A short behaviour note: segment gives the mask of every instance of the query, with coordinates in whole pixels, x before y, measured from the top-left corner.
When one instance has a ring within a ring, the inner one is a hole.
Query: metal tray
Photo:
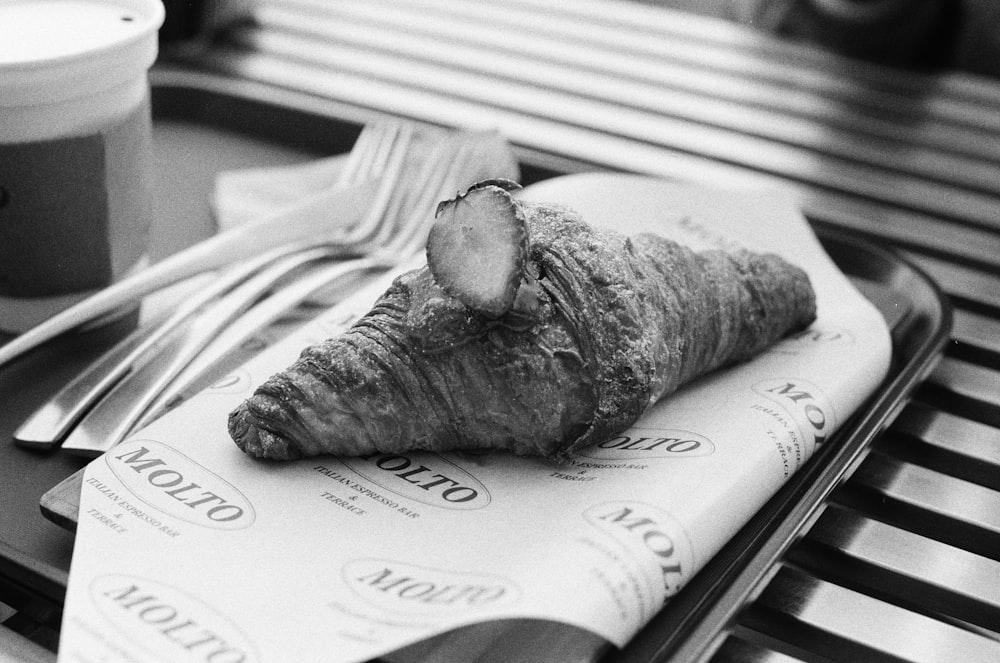
[[[803,467],[719,555],[622,651],[610,651],[602,661],[687,660],[723,633],[730,617],[821,507],[825,498],[858,464],[870,442],[885,428],[930,370],[950,331],[950,308],[933,281],[894,254],[831,231],[818,229],[821,241],[840,268],[878,305],[892,328],[894,355],[891,371],[882,388],[850,422]],[[214,228],[208,204],[214,173],[231,168],[287,163],[347,151],[365,123],[383,116],[373,111],[261,85],[190,72],[154,69],[152,74],[156,168],[156,222],[150,248],[154,259],[210,234]],[[125,318],[110,326],[63,338],[0,371],[0,432],[9,444],[0,444],[0,498],[4,507],[0,516],[0,600],[40,622],[57,627],[67,581],[73,542],[72,533],[45,519],[38,505],[45,492],[80,469],[86,462],[65,454],[32,452],[9,443],[15,428],[47,397],[129,330],[135,318]],[[586,164],[516,146],[525,185],[555,175],[588,169]]]

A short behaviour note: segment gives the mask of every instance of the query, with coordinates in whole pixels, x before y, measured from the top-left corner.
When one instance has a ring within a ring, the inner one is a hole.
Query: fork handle
[[[40,449],[49,449],[57,446],[85,412],[119,381],[130,372],[143,356],[162,345],[170,334],[212,301],[276,260],[276,255],[266,254],[258,258],[245,261],[238,267],[226,271],[183,301],[168,317],[150,330],[139,329],[119,343],[66,385],[24,421],[14,434],[14,440],[19,446]]]
[[[123,439],[156,398],[220,331],[252,305],[260,295],[274,284],[277,279],[304,265],[329,256],[329,249],[314,249],[300,252],[277,261],[235,288],[232,295],[221,299],[208,309],[208,313],[194,318],[187,327],[172,335],[164,345],[155,349],[152,356],[136,367],[91,408],[63,442],[63,450],[84,454],[101,452]]]

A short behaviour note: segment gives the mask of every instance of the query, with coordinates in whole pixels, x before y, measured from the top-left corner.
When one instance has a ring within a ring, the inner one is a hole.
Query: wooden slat
[[[938,471],[1000,491],[1000,429],[944,412],[930,404],[918,401],[910,403],[896,419],[888,433],[876,441],[876,447],[899,458],[933,468]]]
[[[883,66],[836,54],[829,50],[800,41],[777,39],[756,27],[738,24],[667,8],[660,4],[650,6],[623,0],[575,0],[572,8],[561,8],[604,23],[619,23],[627,32],[649,29],[661,34],[682,34],[737,53],[752,52],[774,59],[794,61],[797,67],[832,71],[843,77],[866,81],[873,85],[923,96],[931,92],[963,102],[991,105],[1000,104],[1000,89],[990,81],[959,71],[943,72],[932,77],[890,66]],[[518,0],[519,4],[549,8],[560,8],[545,0]]]
[[[781,182],[739,167],[637,140],[608,135],[556,120],[488,106],[431,89],[418,89],[373,79],[362,74],[334,71],[258,53],[219,49],[202,58],[205,65],[221,72],[275,85],[292,87],[325,97],[331,97],[383,112],[391,108],[396,115],[441,125],[500,129],[513,143],[582,163],[610,169],[637,170],[670,178],[686,177],[698,181],[724,181],[733,186],[775,186]]]
[[[903,252],[904,257],[913,262],[939,284],[949,296],[981,308],[986,307],[995,309],[1000,317],[1000,277],[996,270],[983,271],[951,261],[911,252]]]
[[[855,661],[905,661],[913,663],[938,663],[942,661],[959,660],[970,663],[1000,660],[1000,643],[947,623],[916,613],[844,587],[817,579],[799,570],[783,566],[744,618],[737,634],[746,629],[757,632],[761,640],[768,636],[786,647],[795,647],[832,660]]]
[[[820,187],[805,189],[800,197],[803,209],[811,219],[851,231],[878,244],[886,240],[892,245],[919,255],[944,258],[952,262],[993,273],[1000,269],[1000,235],[989,233],[955,224],[951,220],[913,209],[896,207],[884,202],[857,198],[845,193]]]
[[[980,364],[985,364],[991,357],[995,365],[1000,367],[1000,319],[985,316],[968,310],[956,309],[953,315],[953,339],[959,343],[967,346],[966,355],[975,354],[980,355]]]
[[[932,469],[905,462],[876,450],[871,452],[840,492],[834,495],[835,500],[919,534],[992,559],[1000,559],[1000,493],[984,486],[950,476]]]
[[[867,517],[853,510],[831,505],[819,518],[801,544],[792,550],[788,560],[806,568],[815,575],[910,608],[916,612],[961,623],[968,623],[1000,633],[1000,561],[987,558]]]
[[[971,419],[996,427],[1000,427],[1000,371],[950,357],[945,357],[934,370],[926,384],[921,387],[921,393],[934,399],[941,407],[958,413]]]

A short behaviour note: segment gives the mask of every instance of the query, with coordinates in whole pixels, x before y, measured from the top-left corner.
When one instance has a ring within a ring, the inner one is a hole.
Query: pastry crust
[[[440,289],[426,267],[398,277],[369,313],[342,335],[306,349],[292,366],[269,379],[230,416],[229,431],[238,446],[251,455],[285,460],[321,454],[353,455],[411,450],[495,449],[556,458],[625,430],[659,399],[702,374],[751,358],[790,332],[807,327],[815,318],[816,298],[806,273],[775,255],[712,250],[698,253],[654,234],[630,236],[588,226],[575,212],[560,206],[519,202],[527,222],[530,241],[526,278],[513,309],[497,319],[475,312]]]

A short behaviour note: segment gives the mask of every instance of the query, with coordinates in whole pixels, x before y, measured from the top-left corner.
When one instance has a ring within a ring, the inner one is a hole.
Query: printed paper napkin
[[[819,320],[745,365],[720,371],[663,400],[629,431],[576,453],[566,464],[504,455],[397,453],[348,458],[322,457],[288,463],[263,462],[244,456],[227,436],[226,415],[263,380],[292,362],[303,346],[339,332],[367,308],[388,282],[381,281],[279,343],[87,466],[81,497],[80,519],[62,630],[60,661],[363,661],[466,624],[533,617],[586,630],[617,646],[628,641],[864,401],[885,376],[892,348],[883,319],[832,263],[798,211],[777,193],[719,191],[675,185],[651,178],[581,174],[530,187],[523,195],[574,206],[592,223],[626,231],[653,230],[698,246],[738,243],[779,252],[808,271],[818,293]]]

